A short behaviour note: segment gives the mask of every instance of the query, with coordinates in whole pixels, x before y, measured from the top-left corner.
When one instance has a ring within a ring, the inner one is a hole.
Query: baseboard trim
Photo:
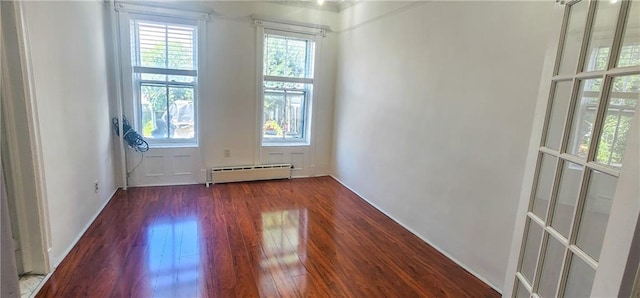
[[[195,185],[205,185],[205,183],[191,182],[187,182],[183,183],[169,183],[165,184],[161,183],[157,184],[147,184],[133,185],[129,185],[128,188],[148,187],[169,186],[174,186]],[[331,176],[331,174],[323,173],[321,174],[317,174],[313,176],[292,176],[291,179],[308,178],[314,177],[318,177]],[[255,180],[258,181],[270,181],[268,180]],[[209,183],[210,185],[214,185],[214,183],[210,182]],[[276,180],[283,180],[281,179],[273,179]],[[229,182],[232,183],[237,183],[235,182]],[[242,181],[237,181],[240,182],[244,182]],[[246,182],[250,182],[248,181],[243,181]]]
[[[496,291],[501,295],[503,294],[501,289],[492,283],[487,280],[479,274],[469,268],[462,263],[454,257],[433,243],[425,237],[411,228],[407,226],[389,214],[374,203],[372,202],[332,174],[328,175],[335,180],[343,186],[353,192],[367,203],[385,215],[411,233],[438,251],[461,267],[492,288]]]
[[[81,232],[74,240],[71,244],[65,251],[58,259],[54,260],[53,270],[46,275],[40,284],[33,292],[29,297],[31,298],[35,296],[40,290],[47,281],[54,273],[57,269],[60,264],[67,256],[76,245],[82,237],[104,209],[107,205],[114,197],[120,187],[116,187],[108,198],[97,211],[92,217],[90,221],[84,227]]]
[[[206,183],[192,182],[185,182],[181,183],[156,183],[148,184],[130,185],[129,184],[128,189],[132,188],[147,187],[169,186],[176,186],[195,185],[203,185]]]

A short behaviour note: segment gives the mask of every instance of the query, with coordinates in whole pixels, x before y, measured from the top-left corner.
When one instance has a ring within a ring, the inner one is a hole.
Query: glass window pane
[[[194,107],[193,103],[194,96],[193,87],[182,87],[172,86],[168,88],[170,104],[169,105],[169,134],[171,138],[176,138],[180,139],[189,138],[194,138]]]
[[[195,77],[191,76],[171,75],[160,74],[144,73],[140,73],[140,76],[141,80],[148,81],[158,81],[172,83],[172,82],[187,83],[194,83],[195,81]]]
[[[146,138],[168,138],[168,131],[166,123],[164,120],[167,110],[167,99],[166,86],[164,85],[148,84],[141,84],[140,97],[141,95],[141,117],[142,135]]]
[[[138,65],[146,67],[167,68],[166,45],[166,25],[162,24],[157,24],[145,22],[136,22],[137,48],[137,54],[139,61],[134,63],[133,65]]]
[[[296,78],[313,78],[313,66],[314,42],[309,40],[277,35],[265,34],[264,47],[264,75],[269,76],[278,76]]]
[[[592,287],[595,274],[594,270],[577,256],[573,255],[571,262],[563,297],[572,298],[577,298],[590,297]]]
[[[517,285],[516,293],[515,297],[520,298],[529,298],[530,296],[529,292],[527,290],[523,284],[518,280],[516,280]]]
[[[545,146],[552,149],[559,150],[565,121],[571,96],[572,81],[564,81],[555,83],[555,90],[554,92],[547,130],[545,142]]]
[[[640,1],[631,1],[631,5],[627,19],[620,54],[617,63],[617,67],[623,67],[640,65]]]
[[[191,76],[172,75],[168,75],[167,77],[167,81],[171,83],[171,82],[186,83],[194,83],[195,81],[195,77]]]
[[[304,90],[305,88],[305,84],[299,83],[286,82],[272,81],[265,81],[263,85],[264,88],[275,89],[285,89]]]
[[[194,55],[195,51],[194,47],[195,27],[179,25],[168,25],[166,35],[168,43],[167,48],[168,68],[189,70],[196,69]]]
[[[141,80],[156,81],[166,81],[166,75],[162,74],[156,74],[144,73],[140,73],[140,76]]]
[[[538,292],[539,295],[544,298],[556,296],[556,291],[559,281],[563,259],[565,251],[565,247],[557,240],[550,235],[545,252],[545,256],[539,283]]]
[[[580,82],[579,92],[573,115],[573,119],[568,143],[567,152],[571,154],[586,158],[590,146],[593,129],[593,125],[596,117],[596,112],[602,86],[602,79],[588,79]]]
[[[195,42],[196,28],[192,26],[167,24],[144,21],[133,21],[135,24],[135,41],[137,58],[140,61],[133,61],[133,65],[137,65],[146,67],[178,69],[191,70],[196,69],[195,60]]]
[[[263,128],[263,139],[279,139],[283,138],[283,131],[281,125],[283,123],[285,106],[285,96],[284,92],[278,91],[273,91],[269,92],[265,91],[264,96],[264,106],[263,110],[264,114],[263,119],[264,119]]]
[[[633,75],[613,78],[613,80],[603,127],[599,138],[597,154],[595,160],[599,163],[617,168],[622,167],[622,161],[632,120],[640,97],[640,75]]]
[[[268,140],[277,140],[281,139],[288,140],[303,139],[305,130],[305,116],[307,91],[270,89],[266,89],[264,94],[263,139]]]
[[[536,189],[534,194],[532,210],[531,211],[544,221],[546,221],[546,215],[551,193],[551,189],[553,184],[557,158],[543,153]]]
[[[598,1],[597,3],[596,13],[589,41],[589,45],[587,49],[585,63],[584,67],[585,71],[590,71],[605,70],[607,67],[614,34],[617,22],[617,17],[619,13],[621,1]]]
[[[576,74],[578,59],[583,38],[585,27],[589,1],[584,0],[574,4],[570,8],[570,13],[566,31],[565,38],[560,57],[560,63],[558,73],[561,74]]]
[[[303,138],[304,130],[304,121],[305,99],[305,92],[289,92],[287,98],[287,104],[285,108],[285,113],[286,111],[284,126],[282,127],[286,138],[290,138],[299,139]]]
[[[569,233],[572,222],[572,219],[580,188],[583,169],[583,166],[569,162],[565,162],[562,170],[562,174],[558,191],[557,197],[554,208],[554,213],[551,226],[563,235],[568,238]]]
[[[590,176],[587,195],[578,230],[576,245],[596,260],[598,261],[608,221],[617,183],[617,178],[601,172],[593,171]]]
[[[532,284],[537,263],[537,259],[539,254],[542,237],[543,229],[537,224],[529,219],[528,220],[528,229],[524,252],[522,258],[521,266],[519,271],[523,274],[528,281]]]

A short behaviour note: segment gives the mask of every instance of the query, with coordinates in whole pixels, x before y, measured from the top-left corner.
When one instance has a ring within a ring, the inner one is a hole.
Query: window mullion
[[[167,84],[165,84],[165,90],[166,106],[167,124],[166,122],[167,130],[167,139],[171,139],[171,119],[170,106],[169,101],[170,103],[169,96],[169,85]]]
[[[611,45],[611,49],[607,66],[607,70],[615,68],[621,51],[623,35],[623,29],[626,23],[626,19],[630,13],[629,11],[630,9],[631,1],[622,1],[619,12],[618,17],[618,21],[616,25],[615,30],[613,41],[613,44]]]
[[[285,90],[284,93],[284,97],[283,114],[283,118],[284,120],[282,130],[283,128],[282,135],[282,136],[283,141],[286,137],[286,130],[284,126],[286,126],[288,115],[287,116],[287,111],[288,93],[290,91]]]

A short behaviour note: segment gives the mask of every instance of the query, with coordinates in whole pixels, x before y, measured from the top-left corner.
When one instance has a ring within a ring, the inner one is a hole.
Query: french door
[[[512,291],[514,297],[590,297],[600,263],[603,244],[621,170],[625,165],[624,154],[640,96],[640,1],[594,1],[583,0],[566,3],[563,22],[547,106],[540,146],[537,153],[537,161]]]

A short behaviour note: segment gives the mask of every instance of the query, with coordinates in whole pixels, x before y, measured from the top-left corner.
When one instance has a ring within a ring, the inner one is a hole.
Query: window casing
[[[309,144],[310,118],[310,105],[312,98],[314,78],[315,43],[314,36],[271,30],[265,30],[263,41],[262,123],[262,145],[268,145],[291,144],[289,145]]]
[[[131,93],[133,98],[136,130],[153,146],[172,145],[176,146],[197,144],[197,136],[198,54],[198,21],[179,18],[161,17],[153,17],[135,14],[131,16],[129,22],[132,89]]]

